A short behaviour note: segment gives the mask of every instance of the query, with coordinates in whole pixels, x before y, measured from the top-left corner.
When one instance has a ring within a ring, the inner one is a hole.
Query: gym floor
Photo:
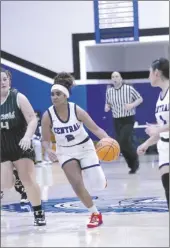
[[[117,161],[109,164],[103,163],[102,166],[108,180],[108,187],[103,191],[98,192],[90,191],[97,206],[103,214],[104,225],[94,229],[87,229],[86,224],[90,215],[85,208],[76,197],[65,177],[62,170],[58,164],[38,166],[36,166],[37,175],[37,179],[41,187],[44,206],[46,212],[47,226],[43,227],[33,227],[33,215],[29,205],[20,206],[20,195],[13,189],[4,191],[4,197],[1,201],[1,246],[4,247],[105,247],[169,247],[169,215],[163,189],[160,178],[157,162],[157,156],[151,156],[147,155],[141,158],[140,169],[135,175],[129,175],[127,167],[122,157]]]

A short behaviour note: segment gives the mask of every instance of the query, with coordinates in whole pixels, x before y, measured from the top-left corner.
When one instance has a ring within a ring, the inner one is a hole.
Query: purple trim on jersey
[[[68,160],[63,163],[61,167],[63,168],[64,165],[71,161],[77,161],[81,169],[82,170],[83,170],[95,167],[100,166],[100,164],[96,164],[82,168],[81,167],[80,161],[79,160],[75,158],[72,158]]]
[[[169,86],[163,97],[161,96],[162,94],[161,95],[162,91],[160,94],[160,100],[163,101],[167,94],[169,89]]]
[[[169,138],[167,138],[161,137],[161,141],[169,143],[167,142],[169,142]]]
[[[77,109],[76,106],[78,105],[74,104],[74,109],[76,117],[78,121],[82,122],[83,121],[79,120],[77,113]]]
[[[92,165],[82,168],[82,170],[83,170],[95,167],[100,166],[100,164],[94,164],[96,165]]]
[[[165,166],[169,166],[170,163],[168,162],[169,163],[165,163],[159,166],[159,170],[160,169]]]
[[[69,121],[70,117],[70,104],[68,103],[67,107],[68,105],[68,117],[66,121],[63,121],[58,114],[56,110],[55,106],[53,106],[53,111],[54,109],[55,114],[59,120],[59,121],[63,123],[67,123]]]
[[[68,160],[63,163],[61,167],[63,168],[64,165],[71,161],[77,161],[81,169],[80,162],[79,160],[75,158],[72,158]]]

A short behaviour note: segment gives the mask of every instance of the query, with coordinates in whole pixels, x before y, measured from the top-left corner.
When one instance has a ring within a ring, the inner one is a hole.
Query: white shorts
[[[93,143],[91,139],[86,142],[80,145],[78,145],[71,147],[62,147],[56,148],[57,158],[58,156],[59,163],[62,167],[69,161],[73,160],[77,160],[80,165],[82,172],[84,182],[87,188],[91,189],[102,190],[107,187],[107,181],[102,168],[100,164],[98,156],[97,156],[95,148]]]
[[[169,165],[169,142],[165,142],[161,140],[159,140],[157,144],[157,146],[159,157],[159,168],[161,168],[161,167]]]
[[[99,165],[99,160],[93,143],[91,139],[88,140],[88,141],[80,145],[78,145],[71,147],[58,147],[57,145],[56,151],[59,162],[62,167],[66,162],[67,162],[74,159],[74,160],[78,160],[80,164],[82,170],[93,166]]]

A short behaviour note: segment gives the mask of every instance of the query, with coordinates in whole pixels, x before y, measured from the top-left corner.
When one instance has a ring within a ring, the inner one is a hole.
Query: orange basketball
[[[97,144],[96,147],[96,151],[99,158],[99,160],[103,161],[108,162],[115,160],[117,160],[119,156],[120,152],[120,147],[117,141],[113,139],[109,138],[105,138],[101,139]]]

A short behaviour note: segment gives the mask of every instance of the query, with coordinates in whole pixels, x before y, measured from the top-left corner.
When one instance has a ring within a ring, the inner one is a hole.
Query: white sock
[[[89,212],[92,213],[99,213],[99,212],[94,204],[92,207],[88,208]]]

